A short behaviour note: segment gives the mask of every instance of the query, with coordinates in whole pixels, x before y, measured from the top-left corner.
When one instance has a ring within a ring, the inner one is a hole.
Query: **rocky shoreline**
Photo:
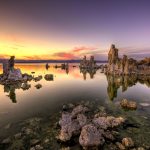
[[[8,137],[5,139],[0,139],[0,148],[4,150],[47,150],[51,149],[56,150],[70,150],[79,149],[94,150],[98,149],[109,150],[107,149],[114,150],[149,150],[150,146],[146,145],[137,145],[136,141],[131,138],[130,135],[126,136],[122,136],[120,132],[127,129],[128,123],[128,118],[124,118],[122,115],[118,116],[110,115],[104,107],[100,105],[100,108],[94,111],[92,102],[81,103],[83,102],[74,104],[70,103],[62,106],[62,111],[54,115],[49,118],[43,118],[39,117],[31,118],[19,123],[20,127],[19,131],[13,135]]]

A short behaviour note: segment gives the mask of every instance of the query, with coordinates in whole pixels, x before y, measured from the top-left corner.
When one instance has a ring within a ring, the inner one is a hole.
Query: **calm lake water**
[[[134,129],[129,129],[121,135],[132,137],[135,142],[140,145],[149,145],[150,135],[150,81],[141,82],[135,79],[135,80],[130,77],[119,78],[110,76],[108,77],[99,70],[95,72],[89,73],[85,72],[81,73],[78,67],[73,67],[73,65],[79,65],[77,64],[70,64],[68,72],[59,68],[53,68],[54,64],[50,64],[50,67],[47,71],[45,68],[45,64],[17,64],[16,67],[21,69],[22,73],[28,73],[35,72],[34,76],[49,74],[54,74],[54,81],[46,81],[44,78],[38,82],[30,81],[31,87],[29,90],[24,91],[18,88],[11,90],[13,92],[13,96],[10,96],[10,89],[8,89],[12,87],[5,87],[2,85],[0,85],[0,139],[7,137],[18,132],[20,123],[25,120],[34,117],[46,117],[53,116],[58,113],[62,108],[62,104],[81,102],[93,101],[98,106],[104,106],[109,114],[119,116],[123,116],[139,126],[139,128]],[[119,102],[124,98],[136,101],[138,105],[138,109],[135,111],[126,111],[119,107]],[[38,83],[42,84],[42,89],[36,89],[34,86]],[[0,64],[0,74],[2,71],[2,67]],[[48,123],[52,120],[47,120]],[[141,105],[144,103],[145,106]]]

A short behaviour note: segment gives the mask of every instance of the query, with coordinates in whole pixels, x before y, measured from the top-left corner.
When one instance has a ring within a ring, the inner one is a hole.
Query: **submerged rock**
[[[130,109],[133,110],[137,109],[137,103],[133,101],[128,101],[127,99],[123,99],[120,104],[122,108]]]
[[[32,139],[30,142],[31,147],[32,146],[36,145],[40,143],[40,140],[38,139]]]
[[[130,137],[127,137],[122,139],[122,143],[125,147],[129,148],[134,146],[134,142],[133,141]]]
[[[4,144],[10,144],[11,143],[11,139],[9,138],[4,139],[1,143]]]
[[[121,143],[120,142],[116,142],[117,147],[121,150],[125,150],[125,146]]]
[[[79,138],[79,142],[81,146],[85,148],[92,147],[96,147],[100,145],[103,145],[105,140],[104,139],[102,136],[102,135],[98,129],[93,125],[91,124],[87,124],[89,125],[86,125],[82,128],[81,133]]]

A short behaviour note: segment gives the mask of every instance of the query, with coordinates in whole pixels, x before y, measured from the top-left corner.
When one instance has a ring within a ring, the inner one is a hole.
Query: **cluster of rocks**
[[[63,111],[61,117],[59,121],[60,129],[56,138],[59,142],[64,143],[68,143],[73,140],[73,139],[78,137],[78,142],[83,148],[84,149],[90,149],[102,148],[103,150],[103,146],[109,142],[115,143],[115,148],[118,149],[128,149],[136,147],[133,141],[130,137],[126,137],[118,141],[117,140],[118,133],[116,131],[117,127],[119,127],[124,124],[126,120],[124,118],[120,117],[116,117],[107,115],[106,112],[100,112],[95,114],[89,115],[90,109],[83,105],[72,106],[73,105],[66,107],[66,105],[63,109]]]
[[[15,57],[13,56],[11,56],[9,60],[4,60],[3,63],[3,74],[0,75],[0,84],[14,84],[18,82],[26,83],[22,85],[23,90],[24,89],[29,89],[30,87],[26,82],[30,81],[34,80],[33,81],[37,82],[41,80],[42,79],[42,75],[40,75],[36,77],[35,77],[32,75],[30,75],[26,73],[22,74],[20,69],[17,68],[17,69],[13,66],[15,66]],[[47,81],[53,80],[53,75],[51,74],[46,74],[44,78],[46,79],[44,80],[49,80]],[[36,72],[31,72],[34,73]]]
[[[90,60],[87,60],[86,56],[84,56],[84,57],[81,61],[79,67],[82,69],[99,69],[99,66],[97,65],[95,59],[94,61],[94,56],[92,56],[91,55]]]
[[[139,61],[136,60],[132,58],[129,58],[125,55],[123,55],[123,58],[119,58],[118,51],[118,49],[114,46],[116,45],[112,44],[110,50],[108,54],[108,63],[103,69],[105,73],[112,74],[117,74],[121,75],[123,74],[127,75],[132,74],[145,74],[150,75],[150,58],[147,58],[143,60]]]

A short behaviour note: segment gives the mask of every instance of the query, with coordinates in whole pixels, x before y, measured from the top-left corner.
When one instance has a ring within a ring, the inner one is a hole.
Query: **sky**
[[[70,59],[80,59],[85,55],[89,56],[94,55],[97,60],[106,60],[109,49],[111,44],[115,44],[121,55],[126,53],[130,57],[137,58],[150,57],[150,0],[23,0],[0,0],[0,58],[7,58],[11,55],[15,55],[17,59],[63,59],[61,60]]]

